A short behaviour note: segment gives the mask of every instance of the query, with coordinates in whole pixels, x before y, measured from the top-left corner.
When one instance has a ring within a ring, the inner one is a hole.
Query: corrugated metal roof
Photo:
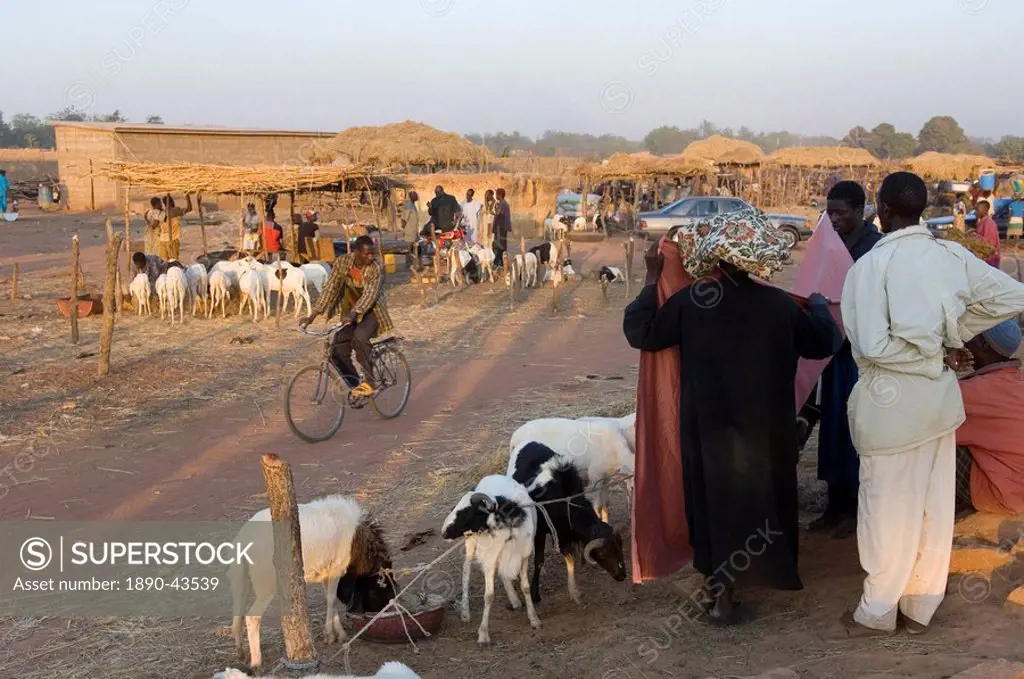
[[[325,131],[312,131],[280,130],[249,128],[233,128],[225,126],[184,125],[176,126],[157,124],[145,124],[67,121],[46,121],[52,127],[69,127],[99,130],[108,130],[115,133],[191,134],[242,136],[285,136],[308,137],[333,137],[337,132]]]

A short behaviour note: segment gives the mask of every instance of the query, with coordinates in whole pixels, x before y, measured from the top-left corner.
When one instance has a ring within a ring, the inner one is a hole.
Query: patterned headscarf
[[[738,268],[766,281],[783,268],[783,263],[788,257],[788,249],[778,235],[777,230],[764,213],[756,209],[749,209],[716,216],[712,218],[684,225],[677,230],[673,238],[678,243],[683,266],[690,275],[698,278],[706,276],[713,271],[720,261],[728,262]]]

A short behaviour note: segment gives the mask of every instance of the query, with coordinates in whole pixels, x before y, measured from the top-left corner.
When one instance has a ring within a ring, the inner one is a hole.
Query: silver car
[[[752,208],[747,202],[737,198],[721,196],[698,196],[683,198],[656,211],[644,212],[638,215],[637,232],[652,239],[664,236],[672,227],[715,216]],[[813,230],[807,227],[807,218],[796,215],[766,213],[766,215],[780,231],[790,249],[813,235]]]

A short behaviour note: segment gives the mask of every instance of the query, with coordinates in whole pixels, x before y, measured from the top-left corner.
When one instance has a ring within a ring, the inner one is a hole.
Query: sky
[[[1006,134],[1024,135],[1024,88],[1014,86],[1013,76],[1022,54],[1015,27],[1024,26],[1024,3],[1020,0],[583,0],[295,0],[272,2],[265,0],[40,0],[4,4],[0,108],[8,118],[19,111],[44,116],[68,105],[100,114],[118,109],[133,122],[158,113],[168,123],[330,131],[411,119],[461,133],[517,130],[533,137],[548,129],[639,137],[660,125],[697,126],[704,118],[722,126],[842,136],[853,126],[889,122],[914,135],[932,115],[953,115],[971,136],[997,139]]]

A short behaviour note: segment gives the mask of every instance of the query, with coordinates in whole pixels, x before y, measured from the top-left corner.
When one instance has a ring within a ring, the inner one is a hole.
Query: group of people
[[[497,267],[501,266],[512,224],[511,211],[504,188],[486,190],[483,201],[476,198],[475,188],[467,189],[465,200],[460,202],[439,184],[434,190],[434,196],[427,204],[427,220],[421,228],[418,205],[419,197],[416,191],[409,192],[400,214],[401,227],[406,241],[413,243],[432,240],[438,234],[451,233],[461,228],[465,242],[494,248]]]
[[[1024,513],[1024,444],[1017,407],[1024,406],[1024,382],[1016,356],[1022,337],[1017,318],[1024,310],[1024,285],[979,259],[957,243],[937,239],[920,220],[929,200],[925,181],[912,173],[890,174],[879,187],[876,204],[881,233],[863,219],[866,194],[855,182],[840,182],[829,192],[827,214],[854,261],[845,279],[840,300],[842,333],[825,297],[814,293],[801,304],[785,291],[759,282],[783,267],[773,228],[759,212],[725,215],[678,231],[673,249],[659,242],[647,254],[647,284],[625,311],[624,330],[630,345],[647,353],[679,348],[679,422],[659,423],[677,433],[682,459],[684,510],[694,567],[704,575],[703,609],[712,623],[731,624],[744,618],[733,596],[737,585],[799,589],[796,467],[801,435],[797,425],[795,381],[799,359],[831,359],[820,381],[819,475],[828,485],[828,508],[809,528],[857,536],[861,567],[867,574],[859,603],[843,616],[842,625],[850,636],[890,635],[900,623],[911,634],[924,633],[945,595],[957,505],[1008,513]],[[665,251],[680,259],[690,285],[667,297],[664,292]],[[638,400],[638,474],[645,466],[644,429],[650,422]],[[715,280],[714,304],[701,289],[702,278]]]
[[[284,229],[276,220],[275,208],[268,205],[264,217],[260,216],[254,203],[249,203],[242,219],[243,227],[243,250],[247,252],[265,252],[269,255],[285,256],[287,248]],[[319,230],[318,215],[315,210],[308,210],[303,214],[291,214],[292,226],[296,230],[297,240],[296,248],[300,258],[307,261],[316,258],[310,239],[315,239]]]

